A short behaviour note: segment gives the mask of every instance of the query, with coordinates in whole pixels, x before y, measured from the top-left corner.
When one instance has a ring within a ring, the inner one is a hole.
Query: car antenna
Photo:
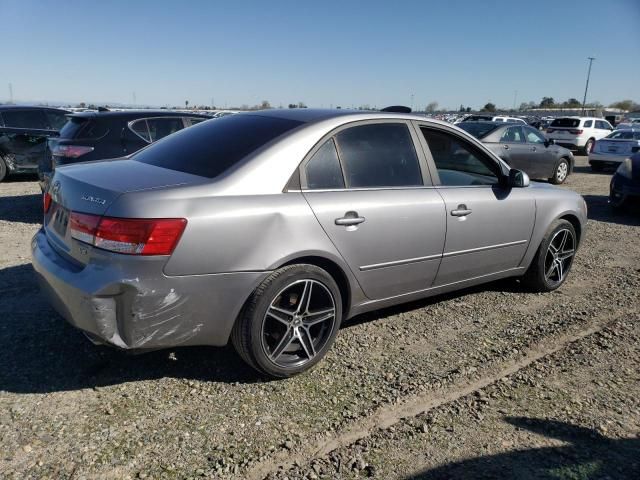
[[[379,110],[382,112],[404,113],[411,113],[412,109],[408,107],[404,106],[389,106]]]

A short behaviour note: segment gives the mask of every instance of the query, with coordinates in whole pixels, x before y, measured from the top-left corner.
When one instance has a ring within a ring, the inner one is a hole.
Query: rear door
[[[442,261],[434,284],[439,286],[482,277],[516,268],[520,263],[528,246],[535,220],[535,202],[527,188],[511,188],[503,187],[500,180],[502,174],[500,165],[484,151],[453,131],[421,125],[420,130],[424,136],[427,155],[437,189],[444,199],[446,211],[446,238]]]
[[[353,124],[338,130],[318,144],[301,166],[301,182],[304,195],[326,233],[350,267],[366,295],[372,299],[386,298],[429,288],[433,283],[440,263],[445,234],[445,213],[442,198],[431,185],[423,153],[415,148],[416,135],[411,125],[403,121],[376,121]]]

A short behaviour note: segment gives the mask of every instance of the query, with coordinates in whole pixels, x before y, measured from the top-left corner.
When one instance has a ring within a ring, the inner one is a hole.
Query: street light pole
[[[586,82],[585,91],[583,99],[582,109],[581,114],[584,115],[587,95],[589,83],[591,69],[593,60],[595,60],[595,57],[588,57],[589,63],[588,72]]]

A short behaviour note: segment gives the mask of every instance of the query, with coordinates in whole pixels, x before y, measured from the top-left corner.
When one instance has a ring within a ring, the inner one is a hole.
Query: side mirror
[[[510,169],[508,179],[508,185],[513,188],[521,188],[528,187],[530,183],[529,176],[524,172],[520,170],[514,169]]]
[[[545,147],[548,147],[552,145],[555,145],[555,140],[553,139],[546,139],[545,142]]]

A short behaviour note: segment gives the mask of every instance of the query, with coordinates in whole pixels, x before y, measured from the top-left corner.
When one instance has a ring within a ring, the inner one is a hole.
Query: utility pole
[[[593,60],[595,60],[595,57],[588,57],[589,63],[588,72],[586,82],[585,91],[583,99],[582,108],[581,114],[584,115],[587,95],[589,83],[591,69]]]

